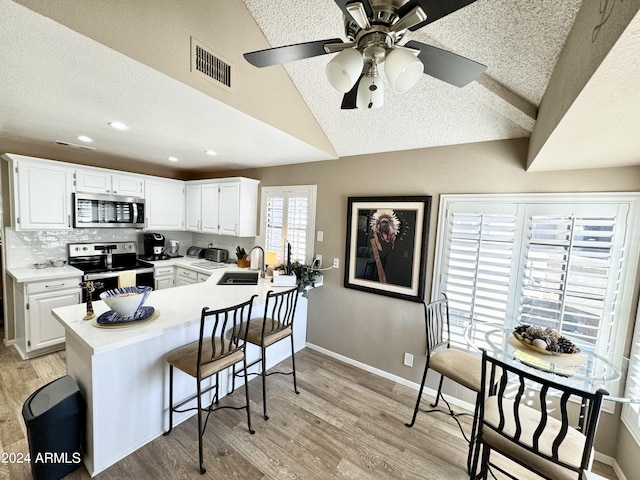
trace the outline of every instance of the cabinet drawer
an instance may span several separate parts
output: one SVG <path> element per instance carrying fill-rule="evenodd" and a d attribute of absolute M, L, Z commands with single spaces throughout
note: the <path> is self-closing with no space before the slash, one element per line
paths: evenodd
<path fill-rule="evenodd" d="M 81 277 L 70 277 L 72 278 L 52 279 L 46 281 L 32 282 L 27 283 L 26 288 L 27 294 L 31 294 L 38 293 L 56 291 L 66 289 L 70 289 L 79 288 L 79 283 L 81 283 Z"/>
<path fill-rule="evenodd" d="M 167 276 L 173 275 L 174 267 L 172 266 L 168 266 L 166 267 L 158 267 L 154 269 L 154 273 L 156 277 Z"/>
<path fill-rule="evenodd" d="M 177 273 L 178 276 L 189 278 L 197 279 L 198 273 L 195 271 L 182 268 L 178 268 Z"/>

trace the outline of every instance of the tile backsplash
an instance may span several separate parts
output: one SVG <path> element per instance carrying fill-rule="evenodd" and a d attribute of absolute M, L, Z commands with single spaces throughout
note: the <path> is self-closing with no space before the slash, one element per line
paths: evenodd
<path fill-rule="evenodd" d="M 137 241 L 140 256 L 144 251 L 143 231 L 128 228 L 120 229 L 78 229 L 59 231 L 52 230 L 32 231 L 17 231 L 12 228 L 5 228 L 5 234 L 3 240 L 7 268 L 15 268 L 31 266 L 35 263 L 44 262 L 55 259 L 68 259 L 67 244 L 72 243 L 95 242 L 112 242 Z M 203 247 L 212 246 L 229 250 L 229 259 L 235 259 L 235 246 L 241 246 L 248 251 L 255 243 L 255 239 L 251 237 L 237 237 L 176 231 L 161 232 L 167 240 L 178 240 L 180 244 L 179 254 L 184 255 L 188 247 L 192 245 Z"/>
<path fill-rule="evenodd" d="M 2 246 L 6 249 L 7 268 L 13 268 L 30 266 L 35 263 L 44 262 L 54 259 L 68 259 L 67 243 L 93 242 L 138 241 L 138 232 L 134 229 L 77 229 L 61 231 L 46 230 L 38 231 L 17 231 L 12 228 L 6 228 Z"/>

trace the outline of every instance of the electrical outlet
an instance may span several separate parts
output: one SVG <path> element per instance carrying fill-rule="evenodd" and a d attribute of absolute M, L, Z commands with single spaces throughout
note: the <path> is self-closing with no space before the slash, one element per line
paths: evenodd
<path fill-rule="evenodd" d="M 404 355 L 404 365 L 409 367 L 413 367 L 413 355 L 409 353 L 405 352 Z"/>
<path fill-rule="evenodd" d="M 314 266 L 317 268 L 322 268 L 322 255 L 318 254 L 317 254 L 314 261 Z"/>
<path fill-rule="evenodd" d="M 339 268 L 339 258 L 334 258 L 333 261 L 333 267 L 335 268 Z"/>

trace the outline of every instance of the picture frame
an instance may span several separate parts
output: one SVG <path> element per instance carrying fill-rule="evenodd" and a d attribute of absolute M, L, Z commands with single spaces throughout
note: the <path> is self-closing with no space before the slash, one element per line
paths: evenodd
<path fill-rule="evenodd" d="M 419 302 L 425 299 L 425 281 L 427 261 L 427 248 L 431 207 L 431 196 L 406 196 L 394 197 L 348 197 L 346 248 L 344 283 L 345 287 L 372 293 Z"/>

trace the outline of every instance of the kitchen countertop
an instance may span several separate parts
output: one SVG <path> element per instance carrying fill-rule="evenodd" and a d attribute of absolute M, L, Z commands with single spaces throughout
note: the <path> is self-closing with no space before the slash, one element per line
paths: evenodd
<path fill-rule="evenodd" d="M 66 265 L 62 267 L 54 267 L 52 266 L 41 269 L 37 269 L 32 266 L 7 269 L 7 273 L 19 283 L 44 280 L 48 280 L 58 278 L 64 278 L 81 276 L 84 274 L 82 270 Z"/>
<path fill-rule="evenodd" d="M 90 349 L 92 354 L 102 353 L 136 343 L 199 322 L 202 308 L 219 309 L 234 305 L 247 300 L 254 294 L 259 296 L 254 302 L 254 310 L 259 312 L 269 290 L 283 290 L 292 287 L 273 287 L 270 278 L 259 279 L 258 285 L 216 285 L 226 271 L 247 271 L 231 265 L 229 267 L 206 271 L 212 275 L 205 282 L 153 291 L 145 302 L 145 306 L 152 306 L 160 312 L 160 316 L 151 321 L 120 328 L 100 328 L 93 325 L 93 321 L 81 320 L 86 312 L 86 304 L 80 304 L 56 308 L 52 310 L 53 315 L 62 323 L 68 336 L 72 335 Z M 109 309 L 103 301 L 93 301 L 93 307 L 96 317 Z"/>

